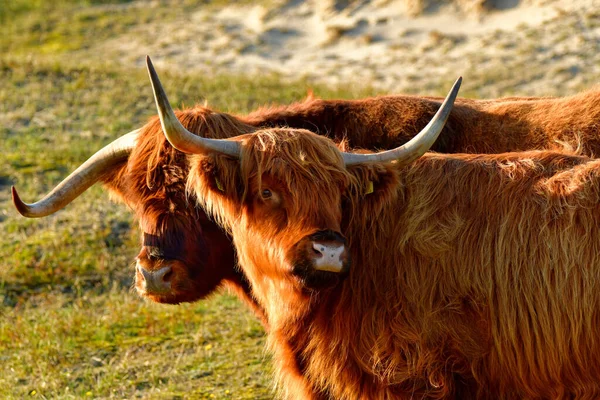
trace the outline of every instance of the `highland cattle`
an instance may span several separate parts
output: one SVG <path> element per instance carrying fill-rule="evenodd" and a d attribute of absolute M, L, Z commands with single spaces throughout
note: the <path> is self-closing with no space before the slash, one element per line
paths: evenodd
<path fill-rule="evenodd" d="M 222 286 L 230 287 L 242 298 L 255 307 L 246 279 L 235 267 L 235 258 L 230 238 L 205 216 L 204 211 L 190 204 L 185 194 L 185 183 L 188 172 L 186 157 L 173 149 L 165 139 L 158 119 L 154 118 L 141 128 L 116 140 L 92 156 L 41 200 L 32 204 L 23 203 L 13 187 L 13 201 L 18 211 L 26 217 L 42 217 L 53 213 L 64 207 L 97 182 L 104 183 L 116 198 L 128 204 L 136 215 L 143 233 L 142 246 L 137 258 L 136 285 L 139 294 L 154 301 L 166 303 L 190 302 L 202 299 Z M 391 95 L 357 100 L 325 100 L 309 97 L 305 101 L 284 106 L 264 107 L 245 116 L 235 116 L 199 106 L 177 112 L 178 118 L 187 129 L 203 137 L 226 138 L 252 132 L 259 128 L 284 126 L 307 129 L 338 141 L 345 140 L 349 147 L 368 149 L 388 149 L 404 144 L 427 124 L 441 104 L 442 98 Z M 593 90 L 573 96 L 560 98 L 510 98 L 490 100 L 458 99 L 440 136 L 432 149 L 444 153 L 496 153 L 521 150 L 554 148 L 562 142 L 581 147 L 584 154 L 591 155 L 600 153 L 600 138 L 598 122 L 600 118 L 600 91 Z"/>
<path fill-rule="evenodd" d="M 345 146 L 302 129 L 267 129 L 225 140 L 206 140 L 185 130 L 172 112 L 156 75 L 152 80 L 164 131 L 173 147 L 191 155 L 188 186 L 201 206 L 231 233 L 240 264 L 269 323 L 268 343 L 273 352 L 281 389 L 288 398 L 382 399 L 442 398 L 447 399 L 598 398 L 600 392 L 599 328 L 600 312 L 600 161 L 564 151 L 532 151 L 489 155 L 426 153 L 439 133 L 457 91 L 457 84 L 430 124 L 405 146 L 379 153 L 365 154 L 343 151 Z"/>

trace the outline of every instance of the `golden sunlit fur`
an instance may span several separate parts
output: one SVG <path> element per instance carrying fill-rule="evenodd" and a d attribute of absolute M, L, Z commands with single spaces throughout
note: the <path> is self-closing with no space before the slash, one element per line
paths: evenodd
<path fill-rule="evenodd" d="M 256 298 L 265 310 L 270 329 L 268 343 L 273 352 L 282 394 L 288 398 L 382 399 L 411 398 L 510 398 L 597 398 L 600 394 L 600 341 L 597 337 L 600 323 L 600 161 L 566 152 L 538 151 L 492 155 L 446 155 L 429 153 L 410 165 L 380 164 L 343 168 L 338 151 L 331 141 L 302 130 L 267 130 L 239 138 L 244 147 L 239 161 L 222 156 L 192 156 L 188 186 L 206 208 L 232 233 L 241 266 L 251 282 Z M 307 291 L 290 271 L 287 251 L 310 229 L 327 227 L 336 221 L 347 239 L 353 261 L 349 277 L 335 287 L 322 291 Z M 256 200 L 265 184 L 273 186 L 282 200 L 273 206 Z M 368 194 L 369 182 L 374 182 L 373 193 Z M 222 182 L 221 190 L 215 186 L 215 179 Z"/>
<path fill-rule="evenodd" d="M 185 155 L 177 151 L 166 141 L 158 118 L 153 118 L 141 131 L 137 144 L 127 162 L 104 180 L 108 187 L 133 209 L 139 221 L 141 231 L 152 236 L 153 240 L 151 247 L 145 239 L 137 260 L 149 270 L 158 269 L 167 264 L 172 267 L 171 293 L 156 295 L 145 295 L 154 301 L 166 303 L 189 302 L 204 298 L 224 286 L 232 291 L 252 308 L 257 316 L 265 323 L 263 312 L 251 296 L 247 280 L 235 267 L 235 257 L 230 238 L 216 224 L 209 220 L 203 210 L 196 207 L 193 199 L 186 198 L 185 189 L 188 167 Z M 230 135 L 239 135 L 255 129 L 226 114 L 216 113 L 206 107 L 197 107 L 176 113 L 182 124 L 192 131 L 210 137 L 226 137 Z"/>
<path fill-rule="evenodd" d="M 235 255 L 230 239 L 195 205 L 193 197 L 188 204 L 183 188 L 188 172 L 186 157 L 173 149 L 165 139 L 158 118 L 153 118 L 142 130 L 139 142 L 126 164 L 107 174 L 104 180 L 115 193 L 135 210 L 143 231 L 156 234 L 167 254 L 178 254 L 181 261 L 176 264 L 177 290 L 172 296 L 151 296 L 154 301 L 175 303 L 205 298 L 221 286 L 229 287 L 254 310 L 256 315 L 267 325 L 262 308 L 252 296 L 246 277 L 236 268 Z M 284 106 L 262 108 L 245 116 L 234 116 L 199 106 L 177 112 L 178 118 L 188 130 L 206 137 L 225 138 L 252 132 L 259 127 L 287 126 L 307 129 L 333 138 L 339 142 L 345 138 L 350 146 L 372 149 L 386 149 L 405 143 L 427 124 L 442 102 L 443 98 L 408 96 L 383 96 L 358 100 L 322 100 L 311 96 L 305 101 Z M 555 147 L 557 139 L 572 144 L 579 135 L 584 154 L 597 154 L 600 147 L 598 131 L 600 91 L 593 90 L 573 96 L 562 98 L 509 98 L 493 100 L 478 100 L 458 99 L 441 136 L 433 148 L 440 152 L 496 152 Z M 288 355 L 288 375 L 294 365 L 303 368 L 300 361 L 292 358 L 294 346 L 281 352 Z M 233 171 L 220 171 L 223 181 L 230 179 L 230 184 L 237 184 Z M 378 175 L 368 178 L 383 185 L 390 177 Z M 296 371 L 296 388 L 305 388 L 300 372 Z M 144 259 L 149 251 L 144 245 L 139 256 Z M 371 202 L 381 194 L 376 192 L 370 195 Z M 289 390 L 299 394 L 303 389 Z M 161 267 L 159 256 L 156 268 Z"/>
<path fill-rule="evenodd" d="M 484 100 L 458 98 L 443 131 L 431 150 L 444 153 L 494 153 L 540 149 L 562 148 L 557 141 L 573 144 L 581 137 L 583 154 L 592 156 L 600 153 L 600 90 L 595 88 L 572 96 L 553 98 L 512 97 Z M 357 100 L 333 100 L 313 99 L 287 106 L 264 108 L 243 117 L 245 122 L 257 126 L 303 128 L 339 141 L 346 136 L 353 148 L 388 149 L 399 146 L 409 140 L 429 122 L 443 101 L 442 97 L 427 97 L 403 95 L 389 95 Z"/>
<path fill-rule="evenodd" d="M 229 240 L 212 222 L 207 220 L 202 210 L 188 205 L 182 188 L 187 175 L 186 158 L 171 147 L 164 137 L 158 118 L 153 118 L 141 131 L 138 143 L 127 163 L 107 173 L 103 180 L 114 193 L 114 197 L 121 199 L 134 208 L 144 232 L 156 234 L 170 254 L 177 253 L 184 259 L 180 274 L 196 281 L 180 285 L 177 297 L 153 297 L 154 301 L 169 302 L 194 301 L 207 296 L 223 282 L 237 290 L 239 281 L 247 289 L 243 276 L 235 267 L 233 250 Z M 441 103 L 442 98 L 409 96 L 383 96 L 358 100 L 322 100 L 309 95 L 305 101 L 283 106 L 262 108 L 245 116 L 235 116 L 199 106 L 177 112 L 178 117 L 187 129 L 204 137 L 225 138 L 252 132 L 259 127 L 287 126 L 307 129 L 333 138 L 338 142 L 346 139 L 350 146 L 372 149 L 387 149 L 405 143 L 427 124 Z M 563 98 L 510 98 L 491 100 L 458 99 L 440 138 L 433 147 L 438 152 L 496 152 L 555 147 L 559 140 L 575 145 L 579 136 L 584 154 L 598 153 L 600 142 L 598 130 L 600 91 L 592 90 L 577 95 Z M 254 303 L 248 292 L 243 298 Z M 212 257 L 216 265 L 212 268 Z M 223 265 L 223 258 L 229 261 Z"/>

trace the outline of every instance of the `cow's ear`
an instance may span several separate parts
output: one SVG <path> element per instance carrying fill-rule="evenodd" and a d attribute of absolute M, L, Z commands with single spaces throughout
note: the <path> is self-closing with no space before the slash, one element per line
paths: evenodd
<path fill-rule="evenodd" d="M 217 155 L 215 156 L 207 156 L 200 159 L 200 167 L 204 181 L 203 186 L 213 192 L 212 194 L 225 197 L 236 202 L 240 201 L 243 188 L 241 184 L 240 170 L 239 161 L 226 156 Z"/>
<path fill-rule="evenodd" d="M 372 164 L 374 165 L 362 165 L 349 167 L 348 171 L 355 177 L 354 182 L 349 189 L 347 195 L 349 201 L 358 207 L 362 208 L 367 207 L 375 212 L 394 197 L 397 196 L 397 189 L 399 182 L 398 169 L 391 165 Z"/>
<path fill-rule="evenodd" d="M 123 163 L 123 164 L 112 170 L 111 170 L 109 174 L 105 174 L 100 180 L 107 189 L 108 189 L 110 198 L 113 201 L 122 203 L 127 204 L 127 198 L 128 196 L 127 191 L 133 189 L 129 189 L 124 177 L 127 172 L 127 163 Z"/>

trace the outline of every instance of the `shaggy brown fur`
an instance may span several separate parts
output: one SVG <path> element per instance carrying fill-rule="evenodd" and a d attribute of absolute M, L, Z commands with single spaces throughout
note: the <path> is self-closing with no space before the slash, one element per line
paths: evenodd
<path fill-rule="evenodd" d="M 561 148 L 557 141 L 569 143 L 576 146 L 581 140 L 583 153 L 590 156 L 600 153 L 600 90 L 592 90 L 572 96 L 559 98 L 521 98 L 517 97 L 489 100 L 457 99 L 443 132 L 431 150 L 444 153 L 495 153 L 538 149 Z M 294 105 L 261 109 L 242 119 L 249 124 L 262 127 L 287 127 L 307 129 L 338 141 L 347 136 L 352 148 L 387 149 L 399 146 L 409 140 L 429 122 L 444 99 L 437 97 L 398 96 L 381 96 L 359 100 L 327 100 L 315 99 Z"/>
<path fill-rule="evenodd" d="M 222 229 L 208 219 L 204 211 L 189 203 L 185 195 L 185 182 L 188 171 L 186 159 L 182 154 L 174 150 L 164 138 L 159 120 L 155 118 L 142 129 L 138 144 L 125 164 L 114 173 L 106 178 L 105 182 L 118 198 L 126 203 L 134 210 L 143 232 L 143 245 L 137 260 L 150 269 L 158 269 L 167 263 L 174 269 L 171 294 L 146 295 L 154 301 L 166 303 L 177 303 L 197 300 L 207 296 L 221 286 L 228 287 L 252 307 L 261 319 L 263 314 L 251 297 L 247 280 L 235 268 L 235 258 L 230 239 Z M 202 106 L 176 113 L 184 125 L 191 130 L 207 136 L 225 136 L 245 133 L 254 128 L 239 122 L 228 115 L 215 113 Z"/>
<path fill-rule="evenodd" d="M 266 324 L 263 311 L 253 298 L 246 278 L 235 266 L 235 258 L 231 239 L 207 218 L 203 210 L 189 204 L 182 189 L 189 170 L 185 157 L 173 149 L 164 138 L 158 119 L 154 118 L 142 130 L 139 144 L 127 162 L 104 179 L 117 197 L 129 204 L 139 219 L 142 231 L 150 235 L 137 258 L 148 269 L 159 269 L 168 262 L 174 270 L 171 294 L 147 296 L 153 301 L 169 303 L 201 300 L 222 286 L 228 287 L 253 308 L 257 316 Z M 412 96 L 385 96 L 361 100 L 325 100 L 310 98 L 305 101 L 287 106 L 264 108 L 245 116 L 236 117 L 199 106 L 176 113 L 188 130 L 206 137 L 225 138 L 253 131 L 259 126 L 287 126 L 307 129 L 340 140 L 345 137 L 351 146 L 372 149 L 394 147 L 405 142 L 426 125 L 442 102 L 441 98 L 424 98 Z M 591 91 L 573 97 L 554 99 L 536 99 L 514 98 L 482 101 L 458 99 L 444 131 L 434 149 L 443 152 L 498 152 L 539 147 L 552 147 L 556 138 L 574 143 L 578 134 L 587 153 L 598 152 L 597 122 L 599 111 L 600 92 Z"/>
<path fill-rule="evenodd" d="M 456 398 L 598 398 L 600 394 L 600 339 L 600 161 L 567 153 L 539 151 L 493 155 L 446 155 L 430 153 L 408 166 L 381 164 L 344 168 L 338 150 L 331 141 L 304 130 L 265 130 L 240 137 L 243 148 L 240 161 L 221 156 L 193 156 L 189 184 L 198 199 L 232 234 L 240 261 L 270 326 L 269 345 L 274 351 L 281 386 L 289 398 L 329 396 L 337 399 Z M 288 253 L 295 242 L 314 229 L 329 228 L 337 222 L 349 243 L 353 264 L 348 278 L 331 290 L 308 292 L 291 270 Z M 264 188 L 272 190 L 275 201 L 260 198 Z M 298 381 L 298 369 L 288 373 L 289 364 L 297 365 L 306 381 Z M 365 194 L 370 182 L 375 182 L 373 193 Z"/>
<path fill-rule="evenodd" d="M 203 211 L 189 206 L 182 190 L 187 171 L 185 157 L 175 152 L 164 138 L 157 118 L 143 128 L 140 144 L 123 167 L 105 179 L 106 183 L 135 210 L 144 232 L 153 235 L 156 246 L 144 247 L 138 257 L 152 267 L 160 268 L 165 260 L 180 260 L 174 265 L 176 277 L 171 295 L 150 296 L 154 301 L 174 303 L 197 300 L 208 295 L 224 282 L 236 291 L 241 288 L 245 298 L 250 301 L 244 277 L 236 270 L 230 240 L 206 219 Z M 441 103 L 441 97 L 385 96 L 360 100 L 320 100 L 310 96 L 307 100 L 287 106 L 264 108 L 243 117 L 236 117 L 199 106 L 179 112 L 178 117 L 189 130 L 206 137 L 224 138 L 254 131 L 256 127 L 287 126 L 308 129 L 339 141 L 345 137 L 351 146 L 372 149 L 395 147 L 405 142 L 426 125 Z M 554 147 L 557 140 L 574 143 L 580 140 L 584 153 L 591 154 L 600 150 L 600 137 L 596 120 L 600 119 L 600 92 L 590 91 L 571 97 L 554 99 L 512 98 L 493 100 L 478 100 L 458 99 L 444 130 L 434 149 L 441 152 L 497 152 Z M 172 256 L 163 257 L 165 252 Z"/>

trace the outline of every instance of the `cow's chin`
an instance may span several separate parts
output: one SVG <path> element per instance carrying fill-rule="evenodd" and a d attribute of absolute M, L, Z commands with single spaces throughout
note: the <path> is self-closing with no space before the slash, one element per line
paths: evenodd
<path fill-rule="evenodd" d="M 340 271 L 316 270 L 313 262 L 307 258 L 301 258 L 293 262 L 292 273 L 299 282 L 303 289 L 316 290 L 322 290 L 334 287 L 343 281 L 348 275 L 350 268 L 350 261 L 346 262 Z"/>
<path fill-rule="evenodd" d="M 138 290 L 138 294 L 142 297 L 156 303 L 176 305 L 182 303 L 191 303 L 202 299 L 202 297 L 199 297 L 193 293 L 187 292 L 179 292 L 160 294 L 143 293 Z"/>

